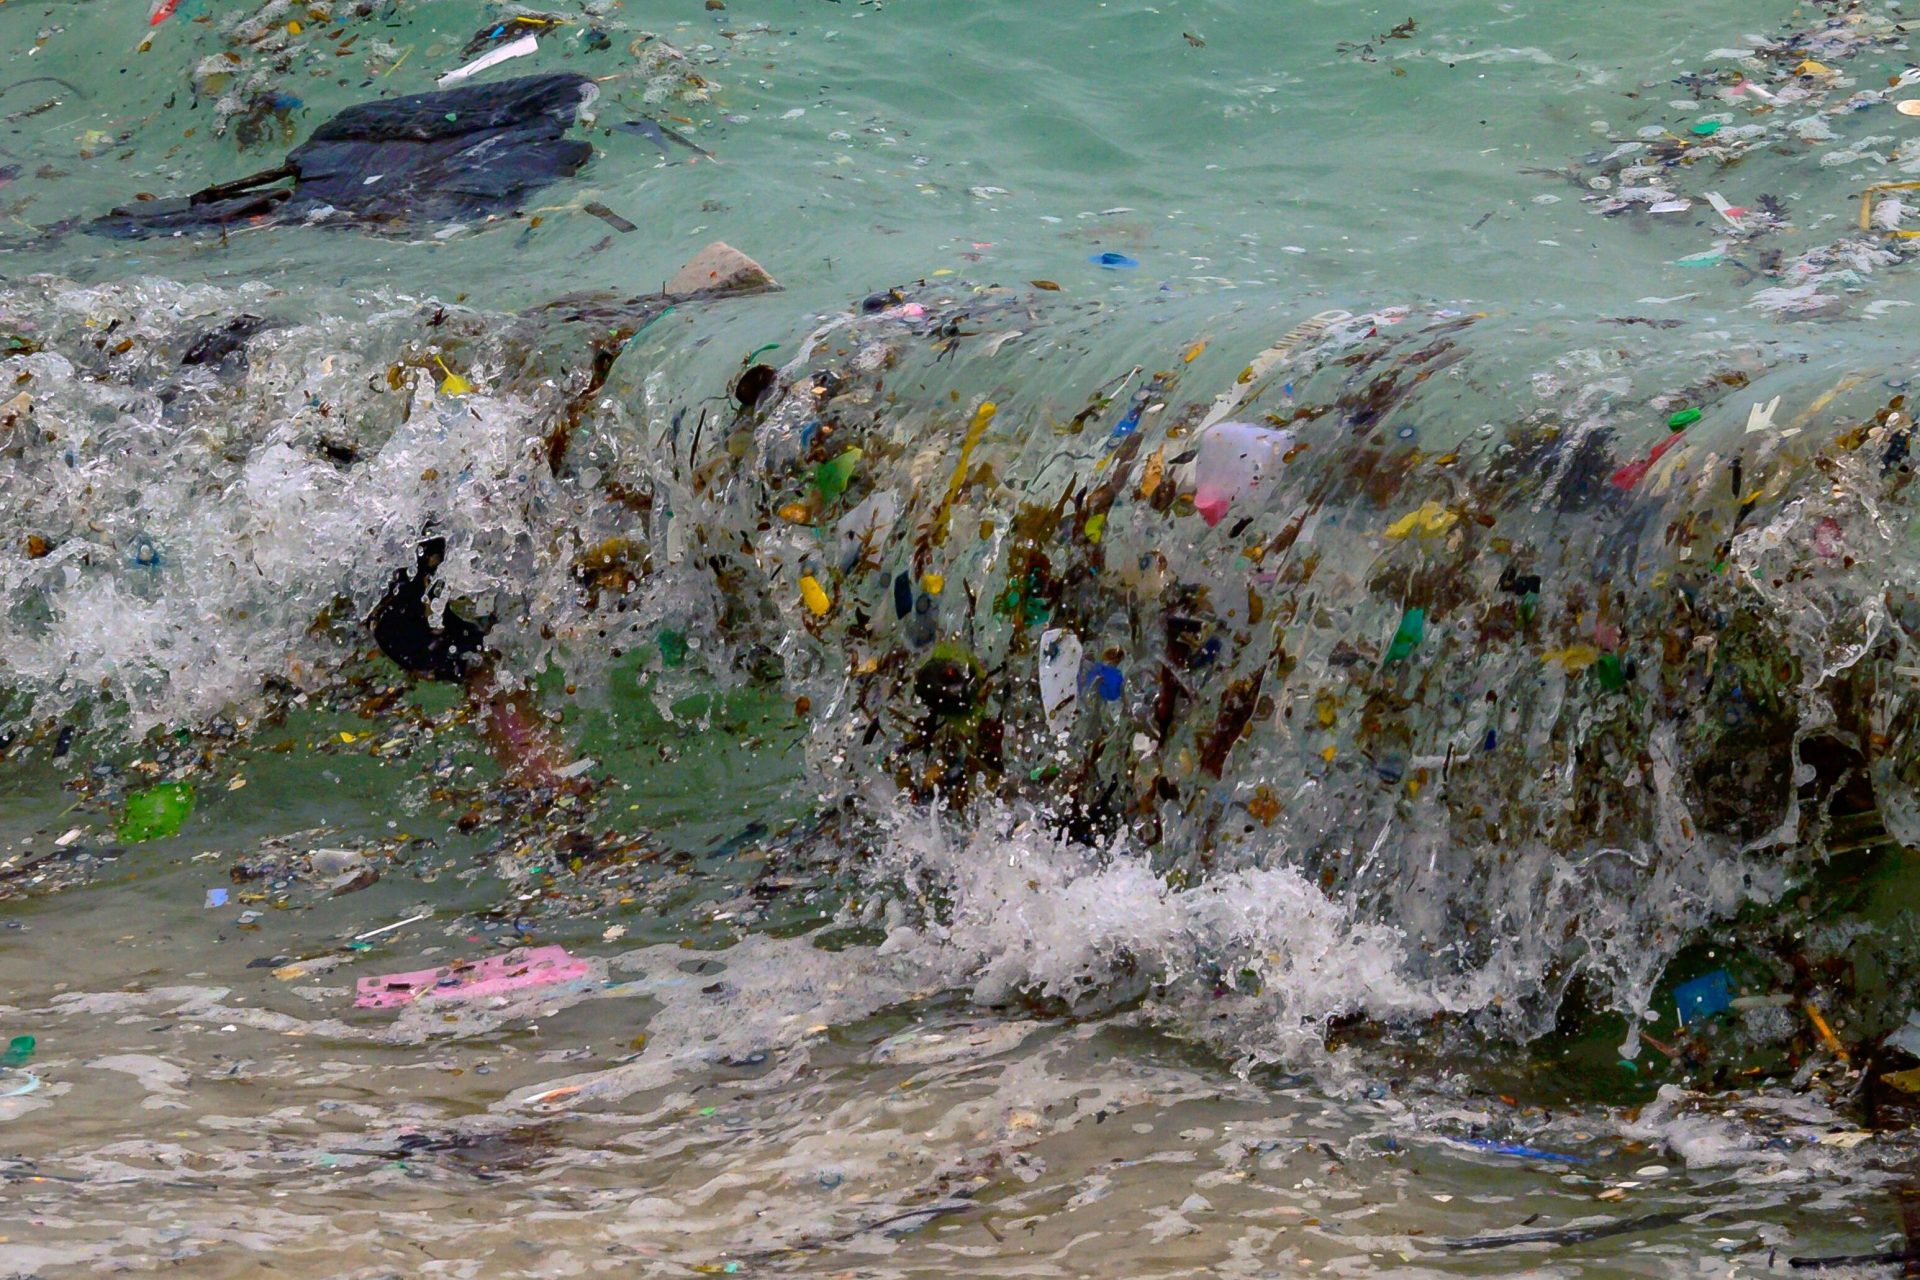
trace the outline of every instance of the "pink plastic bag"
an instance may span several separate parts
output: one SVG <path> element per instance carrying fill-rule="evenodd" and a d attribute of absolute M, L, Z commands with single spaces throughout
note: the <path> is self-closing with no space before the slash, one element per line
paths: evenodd
<path fill-rule="evenodd" d="M 562 946 L 552 946 L 516 950 L 475 961 L 461 961 L 445 967 L 363 978 L 358 982 L 357 1008 L 392 1008 L 420 1000 L 484 998 L 516 990 L 565 982 L 587 977 L 587 964 L 571 956 Z"/>

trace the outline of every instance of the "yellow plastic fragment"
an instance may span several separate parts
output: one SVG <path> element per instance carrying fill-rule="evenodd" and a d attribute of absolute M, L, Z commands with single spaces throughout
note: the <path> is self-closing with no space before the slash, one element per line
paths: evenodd
<path fill-rule="evenodd" d="M 1920 1094 L 1920 1067 L 1899 1072 L 1886 1074 L 1882 1077 L 1883 1081 L 1904 1092 L 1912 1094 Z"/>
<path fill-rule="evenodd" d="M 1161 484 L 1164 473 L 1164 445 L 1157 447 L 1144 466 L 1139 492 L 1142 499 L 1150 500 Z"/>
<path fill-rule="evenodd" d="M 1329 745 L 1320 752 L 1322 758 L 1325 762 L 1330 763 L 1334 760 L 1337 753 L 1334 746 Z"/>
<path fill-rule="evenodd" d="M 1795 76 L 1805 76 L 1828 75 L 1834 74 L 1832 69 L 1811 59 L 1803 60 L 1794 70 Z"/>
<path fill-rule="evenodd" d="M 927 594 L 934 596 L 940 595 L 944 587 L 944 575 L 928 572 L 922 576 L 922 585 Z"/>
<path fill-rule="evenodd" d="M 1416 510 L 1407 514 L 1387 527 L 1386 536 L 1391 539 L 1400 540 L 1417 533 L 1422 537 L 1436 537 L 1445 533 L 1458 523 L 1459 516 L 1438 503 L 1429 501 Z"/>
<path fill-rule="evenodd" d="M 1203 339 L 1189 347 L 1183 354 L 1183 363 L 1191 363 L 1203 353 L 1209 344 Z"/>
<path fill-rule="evenodd" d="M 952 506 L 958 497 L 967 475 L 972 454 L 997 412 L 997 403 L 984 400 L 976 411 L 963 439 L 956 465 L 931 529 L 931 543 L 937 546 L 944 542 L 949 525 Z"/>
<path fill-rule="evenodd" d="M 1575 644 L 1563 649 L 1549 651 L 1541 656 L 1543 663 L 1550 665 L 1560 665 L 1570 674 L 1576 674 L 1593 665 L 1601 655 L 1599 649 L 1587 644 Z"/>
<path fill-rule="evenodd" d="M 1812 1000 L 1803 1001 L 1803 1009 L 1814 1026 L 1819 1038 L 1828 1050 L 1842 1062 L 1850 1062 L 1850 1055 Z"/>
<path fill-rule="evenodd" d="M 1088 518 L 1083 526 L 1085 534 L 1091 543 L 1098 544 L 1102 538 L 1107 517 L 1106 513 L 1102 512 Z"/>
<path fill-rule="evenodd" d="M 347 731 L 340 731 L 338 736 L 341 742 L 348 744 L 352 744 L 357 740 L 355 734 Z"/>
<path fill-rule="evenodd" d="M 793 502 L 780 507 L 777 513 L 782 519 L 795 524 L 806 524 L 810 522 L 810 517 L 808 509 L 805 504 L 798 502 Z"/>
<path fill-rule="evenodd" d="M 823 617 L 831 610 L 831 599 L 818 580 L 813 575 L 804 575 L 799 583 L 803 604 L 817 617 Z"/>
<path fill-rule="evenodd" d="M 442 393 L 451 396 L 459 396 L 471 393 L 474 389 L 473 384 L 462 376 L 451 371 L 440 357 L 436 354 L 435 361 L 446 375 L 439 388 Z"/>
<path fill-rule="evenodd" d="M 287 24 L 287 29 L 289 34 L 297 36 L 301 34 L 303 29 L 301 23 L 296 20 L 290 20 Z"/>

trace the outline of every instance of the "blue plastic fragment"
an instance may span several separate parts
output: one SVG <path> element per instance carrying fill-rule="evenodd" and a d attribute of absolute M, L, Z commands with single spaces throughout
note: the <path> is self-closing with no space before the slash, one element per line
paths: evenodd
<path fill-rule="evenodd" d="M 1450 1141 L 1490 1154 L 1501 1155 L 1571 1164 L 1584 1164 L 1589 1162 L 1586 1158 L 1570 1154 L 1545 1150 L 1524 1145 L 1477 1138 L 1455 1138 Z"/>
<path fill-rule="evenodd" d="M 1123 673 L 1116 667 L 1105 663 L 1096 663 L 1091 666 L 1082 680 L 1082 688 L 1092 688 L 1104 702 L 1117 702 L 1122 696 L 1124 681 Z"/>
<path fill-rule="evenodd" d="M 205 908 L 214 908 L 228 905 L 229 891 L 225 888 L 211 888 L 206 891 Z"/>
<path fill-rule="evenodd" d="M 1140 265 L 1138 261 L 1124 254 L 1109 251 L 1090 256 L 1089 262 L 1107 269 L 1135 269 Z"/>
<path fill-rule="evenodd" d="M 1680 1023 L 1684 1025 L 1704 1020 L 1728 1009 L 1731 1003 L 1731 993 L 1729 979 L 1725 970 L 1717 970 L 1675 986 L 1674 994 Z"/>

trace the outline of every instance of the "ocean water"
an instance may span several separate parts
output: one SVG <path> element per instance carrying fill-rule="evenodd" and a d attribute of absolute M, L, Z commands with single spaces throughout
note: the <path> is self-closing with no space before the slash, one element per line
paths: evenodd
<path fill-rule="evenodd" d="M 1920 176 L 1913 44 L 1899 3 L 1435 4 L 596 0 L 556 4 L 0 3 L 0 941 L 0 1275 L 354 1276 L 1769 1275 L 1800 1258 L 1900 1254 L 1920 1239 L 1902 1052 L 1917 1055 L 1920 558 L 1909 448 L 1915 281 L 1902 183 Z M 338 208 L 137 238 L 90 223 L 263 172 L 349 105 L 408 94 L 528 32 L 539 47 L 463 82 L 572 71 L 594 82 L 569 130 L 592 158 L 500 211 L 361 224 Z M 402 670 L 374 632 L 412 574 L 431 634 L 485 633 L 462 678 Z M 751 255 L 778 288 L 691 294 L 667 282 L 715 240 Z M 549 947 L 566 951 L 550 982 L 466 991 L 462 977 Z"/>

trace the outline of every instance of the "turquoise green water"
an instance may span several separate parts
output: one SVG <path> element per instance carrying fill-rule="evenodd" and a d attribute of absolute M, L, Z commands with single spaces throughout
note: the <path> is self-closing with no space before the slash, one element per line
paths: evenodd
<path fill-rule="evenodd" d="M 589 164 L 498 217 L 364 230 L 323 223 L 127 241 L 88 233 L 91 217 L 260 172 L 350 104 L 429 90 L 511 6 L 186 2 L 154 28 L 140 0 L 0 5 L 0 520 L 0 1036 L 37 1042 L 0 1072 L 0 1274 L 386 1275 L 1763 1275 L 1810 1256 L 1910 1248 L 1911 1147 L 1869 1048 L 1910 1014 L 1920 954 L 1900 842 L 1920 843 L 1920 737 L 1909 727 L 1920 597 L 1904 409 L 1917 285 L 1886 184 L 1920 171 L 1897 4 L 1144 3 L 749 0 L 561 4 L 537 49 L 468 83 L 567 69 L 596 79 Z M 429 528 L 448 542 L 434 604 L 489 623 L 485 683 L 414 681 L 377 653 L 367 621 Z M 563 945 L 587 977 L 492 998 L 356 1007 L 359 980 L 503 952 Z M 645 298 L 716 239 L 752 255 L 780 291 L 635 303 L 613 337 L 546 304 Z M 1222 419 L 1289 434 L 1216 521 L 1202 518 L 1206 433 Z M 140 792 L 170 782 L 193 788 L 179 829 L 143 840 L 122 819 Z M 1674 983 L 1720 967 L 1738 1004 L 1684 1025 Z M 264 321 L 238 357 L 195 364 L 193 343 L 241 313 Z M 760 361 L 776 388 L 742 406 L 736 378 Z M 647 116 L 711 154 L 616 128 Z"/>

